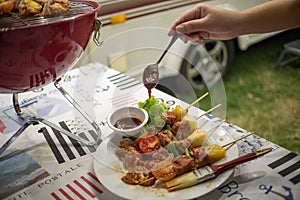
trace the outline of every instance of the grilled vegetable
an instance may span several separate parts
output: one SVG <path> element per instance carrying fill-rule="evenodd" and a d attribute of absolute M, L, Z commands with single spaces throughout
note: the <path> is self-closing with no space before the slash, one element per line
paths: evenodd
<path fill-rule="evenodd" d="M 186 117 L 187 111 L 180 106 L 181 105 L 176 105 L 174 109 L 172 109 L 172 114 L 173 112 L 176 116 L 176 119 L 177 121 L 181 121 L 182 120 L 185 115 Z"/>
<path fill-rule="evenodd" d="M 18 8 L 19 6 L 19 13 L 22 15 L 34 15 L 40 13 L 42 9 L 42 5 L 39 3 L 33 0 L 23 0 L 19 3 Z"/>
<path fill-rule="evenodd" d="M 160 128 L 164 127 L 165 123 L 165 120 L 161 118 L 161 115 L 164 111 L 165 113 L 164 107 L 159 104 L 154 104 L 156 105 L 151 106 L 148 113 L 149 115 L 149 117 L 151 125 L 153 125 L 157 127 L 162 127 Z"/>
<path fill-rule="evenodd" d="M 149 98 L 144 102 L 140 102 L 138 103 L 138 107 L 145 109 L 148 113 L 150 109 L 153 105 L 159 104 L 160 105 L 161 105 L 164 110 L 167 111 L 169 110 L 169 105 L 168 107 L 165 103 L 161 102 L 161 103 L 153 96 L 152 96 Z"/>
<path fill-rule="evenodd" d="M 165 125 L 165 121 L 161 118 L 161 114 L 169 110 L 169 106 L 162 102 L 160 102 L 153 96 L 152 96 L 149 98 L 144 102 L 140 102 L 138 103 L 138 107 L 142 108 L 147 111 L 147 112 L 149 115 L 149 120 L 147 124 L 147 125 L 151 125 L 150 124 L 158 127 L 162 127 Z"/>
<path fill-rule="evenodd" d="M 175 157 L 179 155 L 179 153 L 175 144 L 176 143 L 170 143 L 163 148 L 166 148 L 167 149 L 169 153 L 173 154 L 174 156 Z"/>
<path fill-rule="evenodd" d="M 139 137 L 135 142 L 135 143 L 138 147 L 140 151 L 140 152 L 144 153 L 148 153 L 154 151 L 154 150 L 158 150 L 160 147 L 160 145 L 158 137 L 155 135 L 151 135 L 149 136 Z"/>
<path fill-rule="evenodd" d="M 184 152 L 185 154 L 188 158 L 192 158 L 192 156 L 191 156 L 188 148 L 186 148 Z"/>
<path fill-rule="evenodd" d="M 192 131 L 196 130 L 198 128 L 198 124 L 197 121 L 196 121 L 194 116 L 190 115 L 185 115 L 183 119 L 182 120 L 183 122 L 187 122 L 190 126 Z"/>
<path fill-rule="evenodd" d="M 204 131 L 199 129 L 196 129 L 192 134 L 188 136 L 188 139 L 191 143 L 191 148 L 196 147 L 197 147 L 201 146 L 204 142 L 208 134 Z"/>
<path fill-rule="evenodd" d="M 212 144 L 212 146 L 211 144 L 207 150 L 208 158 L 208 162 L 211 164 L 217 162 L 219 160 L 220 160 L 226 156 L 226 150 L 220 146 L 216 144 Z"/>

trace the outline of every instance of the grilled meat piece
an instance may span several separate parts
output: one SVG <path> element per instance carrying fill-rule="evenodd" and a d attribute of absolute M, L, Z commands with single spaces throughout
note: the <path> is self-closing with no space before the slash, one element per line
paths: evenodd
<path fill-rule="evenodd" d="M 49 0 L 44 6 L 42 11 L 42 15 L 45 16 L 55 16 L 63 14 L 67 14 L 71 8 L 70 2 L 67 0 Z"/>
<path fill-rule="evenodd" d="M 154 152 L 152 156 L 153 159 L 156 160 L 160 161 L 163 160 L 169 160 L 173 158 L 173 154 L 170 154 L 166 149 L 161 147 L 161 148 L 157 150 L 159 151 Z"/>
<path fill-rule="evenodd" d="M 115 153 L 123 163 L 123 166 L 127 169 L 131 171 L 136 171 L 136 168 L 141 165 L 142 165 L 142 156 L 133 145 L 133 144 L 128 141 L 130 140 L 123 139 L 125 140 L 121 140 L 120 143 L 119 147 L 115 150 Z"/>
<path fill-rule="evenodd" d="M 139 167 L 139 166 L 143 166 L 143 164 L 144 164 L 140 154 L 137 154 L 129 152 L 125 155 L 123 163 L 123 166 L 129 171 L 136 172 Z"/>
<path fill-rule="evenodd" d="M 124 176 L 120 179 L 124 182 L 128 184 L 135 185 L 150 186 L 154 185 L 154 184 L 156 180 L 152 175 L 151 173 L 131 173 L 129 172 Z"/>
<path fill-rule="evenodd" d="M 200 147 L 196 148 L 193 148 L 191 152 L 192 156 L 193 156 L 195 163 L 195 164 L 197 167 L 201 167 L 205 166 L 209 164 L 209 160 L 208 155 L 205 149 L 206 148 Z"/>
<path fill-rule="evenodd" d="M 165 146 L 171 142 L 172 142 L 173 137 L 173 133 L 169 130 L 163 130 L 161 131 L 157 134 L 157 135 L 160 142 L 161 146 Z"/>
<path fill-rule="evenodd" d="M 141 157 L 140 153 L 137 150 L 133 145 L 133 144 L 130 143 L 129 140 L 123 139 L 125 140 L 121 140 L 120 143 L 119 147 L 117 148 L 115 152 L 116 154 L 119 158 L 119 159 L 123 161 L 127 153 L 130 153 L 135 154 L 140 157 Z"/>
<path fill-rule="evenodd" d="M 156 177 L 150 176 L 141 181 L 139 185 L 146 187 L 154 185 L 157 179 L 154 178 Z"/>
<path fill-rule="evenodd" d="M 185 149 L 190 147 L 191 143 L 189 140 L 185 139 L 177 141 L 172 141 L 172 142 L 175 146 L 179 154 L 183 154 L 185 150 Z"/>
<path fill-rule="evenodd" d="M 161 118 L 168 124 L 172 126 L 176 121 L 177 119 L 175 114 L 171 112 L 164 112 L 161 114 Z"/>
<path fill-rule="evenodd" d="M 177 140 L 181 140 L 187 138 L 193 131 L 188 121 L 178 121 L 174 123 L 172 127 L 172 132 L 176 134 L 175 135 L 177 139 Z"/>
<path fill-rule="evenodd" d="M 187 172 L 192 171 L 195 167 L 193 158 L 189 158 L 183 155 L 177 157 L 172 160 L 165 160 L 155 164 L 151 170 L 151 172 L 156 179 L 164 182 L 168 181 L 172 179 L 176 176 L 181 175 Z"/>
<path fill-rule="evenodd" d="M 177 176 L 184 174 L 184 173 L 192 171 L 195 167 L 195 163 L 193 158 L 190 158 L 184 155 L 180 155 L 182 156 L 175 157 L 173 161 Z"/>
<path fill-rule="evenodd" d="M 0 16 L 5 15 L 3 14 L 8 14 L 14 9 L 15 5 L 15 0 L 0 0 Z"/>
<path fill-rule="evenodd" d="M 48 17 L 60 15 L 67 14 L 71 8 L 71 4 L 70 4 L 69 0 L 0 0 L 0 16 L 6 13 L 10 13 L 14 10 L 22 16 L 26 17 L 27 16 L 35 16 L 35 15 Z"/>
<path fill-rule="evenodd" d="M 176 170 L 172 161 L 168 160 L 163 160 L 165 161 L 162 161 L 153 166 L 151 172 L 155 178 L 161 181 L 168 181 L 174 178 L 177 174 L 176 175 Z"/>

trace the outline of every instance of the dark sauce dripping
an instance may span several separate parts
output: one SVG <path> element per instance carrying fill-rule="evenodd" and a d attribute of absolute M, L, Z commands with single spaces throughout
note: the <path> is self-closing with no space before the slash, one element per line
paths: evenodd
<path fill-rule="evenodd" d="M 148 92 L 148 95 L 150 99 L 152 93 L 152 89 L 156 86 L 156 83 L 148 83 L 143 85 L 147 88 Z"/>

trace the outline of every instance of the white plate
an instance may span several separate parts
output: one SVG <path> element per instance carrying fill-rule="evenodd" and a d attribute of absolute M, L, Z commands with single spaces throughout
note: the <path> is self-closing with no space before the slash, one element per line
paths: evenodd
<path fill-rule="evenodd" d="M 103 185 L 109 190 L 113 193 L 121 197 L 129 199 L 141 199 L 146 200 L 161 199 L 165 200 L 184 199 L 190 199 L 202 196 L 210 192 L 218 187 L 223 183 L 230 177 L 234 170 L 229 170 L 221 174 L 217 177 L 204 183 L 188 188 L 172 192 L 169 192 L 165 189 L 161 189 L 150 187 L 145 187 L 125 184 L 125 183 L 121 181 L 121 177 L 126 174 L 126 170 L 122 166 L 122 164 L 117 157 L 114 152 L 117 147 L 122 136 L 117 134 L 113 134 L 103 141 L 98 148 L 94 155 L 94 167 L 95 173 L 98 178 Z M 233 140 L 231 136 L 221 127 L 216 130 L 210 134 L 209 141 L 220 145 L 224 145 Z M 223 163 L 229 161 L 238 157 L 238 149 L 236 144 L 229 149 L 228 148 L 226 157 L 219 161 L 218 163 Z"/>

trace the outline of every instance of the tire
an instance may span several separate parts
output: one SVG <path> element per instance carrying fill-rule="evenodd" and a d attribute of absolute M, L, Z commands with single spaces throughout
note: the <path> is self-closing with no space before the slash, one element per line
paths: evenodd
<path fill-rule="evenodd" d="M 194 89 L 203 89 L 207 87 L 207 85 L 212 85 L 220 79 L 220 75 L 224 79 L 228 73 L 234 59 L 235 55 L 235 44 L 234 40 L 229 40 L 227 41 L 205 41 L 203 44 L 191 45 L 188 49 L 185 54 L 185 59 L 181 62 L 180 72 L 189 82 Z M 214 67 L 209 67 L 209 63 L 206 64 L 204 59 L 205 55 L 201 55 L 201 48 L 203 54 L 203 47 L 207 51 L 210 56 L 215 64 L 213 65 L 217 67 L 217 69 Z M 200 72 L 201 70 L 204 71 L 207 77 L 205 82 Z M 195 66 L 200 66 L 200 68 L 196 68 Z M 219 75 L 217 76 L 218 71 Z"/>

